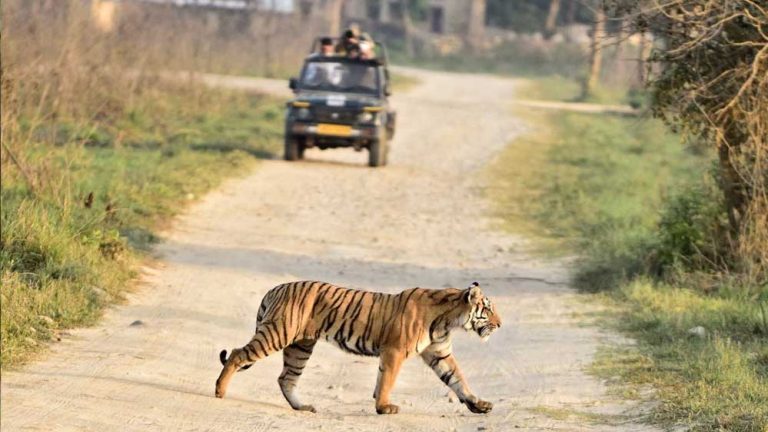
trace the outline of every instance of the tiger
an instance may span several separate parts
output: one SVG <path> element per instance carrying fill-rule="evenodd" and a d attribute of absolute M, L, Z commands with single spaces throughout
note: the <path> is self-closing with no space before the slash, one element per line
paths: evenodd
<path fill-rule="evenodd" d="M 303 281 L 278 285 L 266 293 L 258 310 L 255 334 L 245 346 L 233 349 L 227 358 L 227 350 L 222 350 L 219 355 L 223 368 L 216 382 L 215 397 L 223 398 L 234 373 L 249 368 L 257 361 L 279 350 L 283 350 L 283 369 L 277 380 L 283 396 L 294 410 L 317 412 L 313 406 L 302 403 L 296 393 L 296 385 L 318 340 L 323 339 L 352 354 L 379 357 L 378 375 L 373 395 L 377 414 L 397 414 L 400 408 L 390 402 L 390 394 L 404 359 L 418 355 L 472 413 L 489 413 L 494 405 L 474 395 L 462 373 L 452 352 L 451 331 L 460 328 L 475 333 L 485 342 L 501 325 L 501 319 L 493 303 L 483 293 L 477 281 L 464 290 L 455 288 L 437 289 L 411 288 L 396 294 L 390 294 L 352 289 L 317 281 Z"/>

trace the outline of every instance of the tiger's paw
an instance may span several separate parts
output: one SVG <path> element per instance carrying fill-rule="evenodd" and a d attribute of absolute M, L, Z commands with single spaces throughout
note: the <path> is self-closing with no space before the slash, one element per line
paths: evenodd
<path fill-rule="evenodd" d="M 221 387 L 220 383 L 217 381 L 215 389 L 215 397 L 218 398 L 224 398 L 226 391 L 225 389 Z"/>
<path fill-rule="evenodd" d="M 305 411 L 309 412 L 316 413 L 316 409 L 311 405 L 301 405 L 300 407 L 296 408 L 295 409 L 299 411 Z"/>
<path fill-rule="evenodd" d="M 379 414 L 395 414 L 399 412 L 399 407 L 396 405 L 390 404 L 379 407 L 378 405 L 376 408 L 376 412 Z"/>
<path fill-rule="evenodd" d="M 478 400 L 474 402 L 467 400 L 465 403 L 469 410 L 474 413 L 482 414 L 490 412 L 493 407 L 493 403 L 489 402 L 478 399 Z"/>

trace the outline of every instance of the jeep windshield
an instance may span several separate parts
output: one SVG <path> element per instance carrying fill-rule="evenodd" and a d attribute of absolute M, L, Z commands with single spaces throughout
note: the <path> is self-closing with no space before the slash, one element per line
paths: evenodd
<path fill-rule="evenodd" d="M 310 61 L 305 64 L 299 84 L 300 90 L 310 90 L 334 92 L 342 92 L 371 94 L 375 95 L 379 93 L 379 77 L 378 70 L 375 64 L 368 62 L 335 61 L 331 59 L 324 59 L 320 61 Z"/>

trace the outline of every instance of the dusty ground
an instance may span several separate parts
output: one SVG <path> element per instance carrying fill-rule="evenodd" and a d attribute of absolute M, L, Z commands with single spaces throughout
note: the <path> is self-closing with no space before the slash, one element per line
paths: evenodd
<path fill-rule="evenodd" d="M 191 207 L 177 222 L 160 249 L 160 265 L 146 270 L 141 289 L 123 306 L 110 311 L 99 327 L 76 331 L 43 359 L 2 377 L 2 430 L 8 430 L 373 430 L 646 430 L 614 415 L 609 425 L 573 412 L 614 414 L 637 408 L 607 396 L 605 386 L 583 372 L 605 335 L 594 327 L 581 325 L 579 316 L 588 309 L 566 286 L 567 276 L 562 266 L 527 258 L 523 240 L 492 230 L 479 173 L 483 166 L 522 129 L 510 112 L 516 83 L 501 78 L 410 71 L 421 76 L 423 84 L 394 98 L 400 121 L 388 168 L 365 168 L 366 154 L 345 150 L 308 152 L 306 162 L 265 161 L 249 177 L 233 180 Z M 354 287 L 391 292 L 410 287 L 461 287 L 478 280 L 499 308 L 505 324 L 485 345 L 472 335 L 456 334 L 455 353 L 474 392 L 496 404 L 491 415 L 473 415 L 461 405 L 448 402 L 443 384 L 417 359 L 405 364 L 391 400 L 401 406 L 401 415 L 377 417 L 371 396 L 377 371 L 376 359 L 351 356 L 323 343 L 319 344 L 298 386 L 304 401 L 317 407 L 318 414 L 293 412 L 281 396 L 276 380 L 283 364 L 278 354 L 235 376 L 226 400 L 213 398 L 219 350 L 243 345 L 250 338 L 261 296 L 277 283 L 299 279 L 316 279 Z"/>

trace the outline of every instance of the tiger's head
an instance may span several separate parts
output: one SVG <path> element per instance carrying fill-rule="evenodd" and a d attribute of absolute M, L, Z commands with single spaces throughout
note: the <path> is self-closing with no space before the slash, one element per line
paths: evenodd
<path fill-rule="evenodd" d="M 465 320 L 463 326 L 466 331 L 475 331 L 484 343 L 494 331 L 501 327 L 501 319 L 495 307 L 488 297 L 484 295 L 477 282 L 473 282 L 464 292 L 463 299 L 466 303 L 469 309 L 465 316 Z"/>

